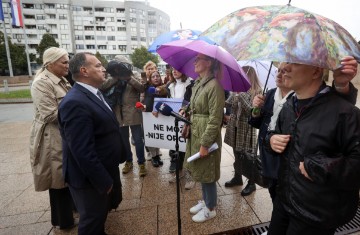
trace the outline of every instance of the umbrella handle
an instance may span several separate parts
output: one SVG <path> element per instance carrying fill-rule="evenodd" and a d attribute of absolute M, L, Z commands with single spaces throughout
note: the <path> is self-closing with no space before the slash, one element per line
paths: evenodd
<path fill-rule="evenodd" d="M 271 72 L 272 64 L 273 66 L 273 62 L 272 60 L 270 66 L 267 77 L 263 91 L 263 94 L 264 96 L 267 90 L 267 86 L 268 80 Z"/>

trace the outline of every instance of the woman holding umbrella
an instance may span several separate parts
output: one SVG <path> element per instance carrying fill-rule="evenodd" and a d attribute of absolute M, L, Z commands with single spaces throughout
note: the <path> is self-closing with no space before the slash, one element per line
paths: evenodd
<path fill-rule="evenodd" d="M 221 142 L 222 144 L 221 133 L 221 127 L 223 116 L 223 110 L 225 101 L 224 90 L 216 77 L 219 69 L 219 62 L 216 60 L 203 54 L 197 54 L 194 64 L 195 66 L 195 72 L 199 74 L 199 78 L 195 82 L 190 100 L 190 105 L 185 111 L 189 116 L 192 123 L 190 137 L 187 141 L 185 158 L 188 158 L 199 151 L 201 158 L 188 163 L 187 160 L 184 166 L 190 171 L 194 180 L 201 183 L 203 199 L 190 209 L 190 213 L 195 214 L 191 219 L 195 222 L 204 222 L 216 216 L 217 194 L 216 182 L 220 177 Z M 209 153 L 208 149 L 215 141 L 220 148 L 214 151 Z"/>

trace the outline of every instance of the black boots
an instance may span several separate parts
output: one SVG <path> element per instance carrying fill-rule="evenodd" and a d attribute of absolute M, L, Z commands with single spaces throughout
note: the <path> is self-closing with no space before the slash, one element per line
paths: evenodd
<path fill-rule="evenodd" d="M 235 177 L 225 183 L 225 187 L 231 187 L 243 185 L 243 182 L 241 177 L 240 175 L 240 180 L 237 176 L 235 179 Z"/>
<path fill-rule="evenodd" d="M 159 158 L 161 157 L 157 155 L 158 156 L 152 157 L 151 161 L 153 166 L 155 167 L 159 167 L 159 166 L 163 165 L 163 161 Z"/>
<path fill-rule="evenodd" d="M 247 196 L 249 195 L 256 190 L 256 187 L 254 183 L 252 183 L 248 182 L 248 183 L 244 189 L 242 190 L 241 195 L 243 196 Z"/>

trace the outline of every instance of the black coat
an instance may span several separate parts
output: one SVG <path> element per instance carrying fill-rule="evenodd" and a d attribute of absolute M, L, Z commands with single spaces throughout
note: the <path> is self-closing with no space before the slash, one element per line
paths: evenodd
<path fill-rule="evenodd" d="M 326 88 L 328 92 L 322 94 L 318 94 L 304 111 L 298 117 L 294 109 L 295 95 L 290 98 L 284 105 L 277 122 L 275 133 L 288 134 L 292 135 L 285 151 L 279 156 L 281 160 L 278 182 L 278 196 L 287 212 L 296 217 L 314 226 L 324 228 L 335 228 L 351 220 L 355 214 L 358 206 L 360 181 L 360 110 L 353 105 Z M 299 162 L 304 162 L 305 168 L 312 181 L 304 177 L 299 170 Z M 269 139 L 274 133 L 269 133 L 266 138 L 266 143 L 269 147 Z"/>
<path fill-rule="evenodd" d="M 259 130 L 258 138 L 260 155 L 262 163 L 262 175 L 268 178 L 277 179 L 278 177 L 278 171 L 280 164 L 280 159 L 278 155 L 272 151 L 268 151 L 264 144 L 264 142 L 268 129 L 269 124 L 271 120 L 272 114 L 273 116 L 274 97 L 276 90 L 276 88 L 270 90 L 266 93 L 266 97 L 263 108 L 262 107 L 260 116 L 255 118 L 251 116 L 248 123 Z"/>

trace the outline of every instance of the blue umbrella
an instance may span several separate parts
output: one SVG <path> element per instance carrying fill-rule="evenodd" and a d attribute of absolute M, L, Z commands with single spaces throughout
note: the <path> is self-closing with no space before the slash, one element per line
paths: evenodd
<path fill-rule="evenodd" d="M 156 49 L 163 44 L 182 39 L 195 40 L 202 40 L 207 42 L 210 44 L 214 44 L 216 43 L 212 41 L 206 37 L 202 36 L 198 36 L 201 34 L 201 31 L 188 29 L 179 29 L 181 30 L 176 30 L 167 32 L 162 34 L 156 38 L 152 44 L 150 46 L 148 50 L 149 52 L 156 53 Z"/>

